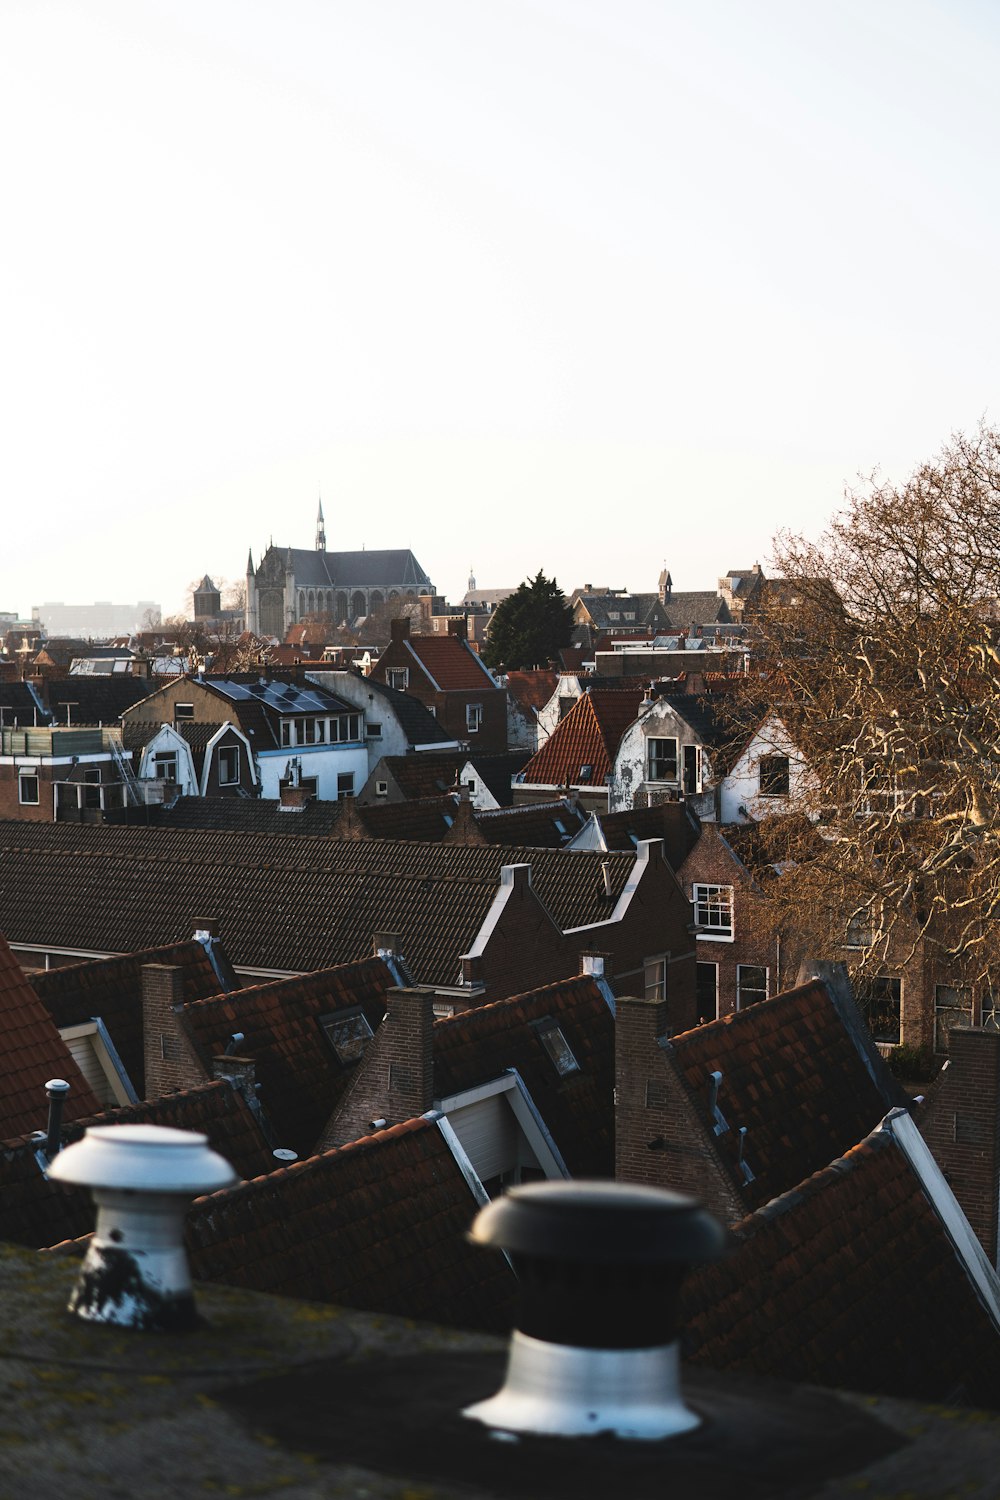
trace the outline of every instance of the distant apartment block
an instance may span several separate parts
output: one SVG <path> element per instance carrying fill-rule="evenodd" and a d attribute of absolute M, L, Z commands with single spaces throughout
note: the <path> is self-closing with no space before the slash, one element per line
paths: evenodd
<path fill-rule="evenodd" d="M 139 600 L 136 604 L 116 604 L 106 601 L 78 605 L 50 602 L 32 608 L 32 620 L 50 636 L 69 636 L 97 639 L 137 632 L 145 624 L 158 624 L 162 616 L 159 602 Z"/>

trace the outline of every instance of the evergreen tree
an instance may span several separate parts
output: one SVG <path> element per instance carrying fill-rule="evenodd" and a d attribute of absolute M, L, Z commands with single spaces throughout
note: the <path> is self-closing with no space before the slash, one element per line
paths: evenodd
<path fill-rule="evenodd" d="M 490 623 L 488 640 L 483 652 L 483 660 L 490 666 L 510 671 L 546 666 L 570 640 L 572 625 L 572 611 L 555 579 L 548 579 L 540 570 L 535 578 L 525 582 L 497 608 Z"/>

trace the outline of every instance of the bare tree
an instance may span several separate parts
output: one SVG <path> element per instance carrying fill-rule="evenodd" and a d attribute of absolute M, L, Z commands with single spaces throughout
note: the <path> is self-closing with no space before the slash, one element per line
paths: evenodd
<path fill-rule="evenodd" d="M 791 823 L 770 833 L 771 856 L 782 873 L 767 884 L 776 919 L 817 950 L 850 942 L 863 973 L 894 953 L 897 963 L 923 953 L 955 975 L 956 983 L 989 988 L 1000 970 L 1000 652 L 1000 433 L 984 426 L 971 436 L 958 435 L 900 486 L 871 480 L 846 495 L 846 504 L 817 544 L 785 533 L 775 542 L 775 564 L 785 578 L 770 581 L 750 622 L 756 678 L 748 689 L 756 710 L 763 694 L 779 709 L 814 776 L 805 807 L 810 823 Z"/>

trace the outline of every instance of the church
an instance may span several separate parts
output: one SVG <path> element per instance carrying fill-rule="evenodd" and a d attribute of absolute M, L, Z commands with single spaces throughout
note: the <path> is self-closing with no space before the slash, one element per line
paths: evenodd
<path fill-rule="evenodd" d="M 327 552 L 323 509 L 320 501 L 314 550 L 269 545 L 255 571 L 251 551 L 246 574 L 246 628 L 255 634 L 284 640 L 287 629 L 310 615 L 328 615 L 335 625 L 351 624 L 397 600 L 410 599 L 435 592 L 432 583 L 409 549 Z"/>

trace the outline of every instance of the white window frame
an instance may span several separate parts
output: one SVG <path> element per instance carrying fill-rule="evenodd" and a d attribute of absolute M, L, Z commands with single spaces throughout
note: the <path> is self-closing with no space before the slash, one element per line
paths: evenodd
<path fill-rule="evenodd" d="M 18 799 L 20 805 L 40 806 L 40 781 L 37 768 L 24 768 L 18 771 Z M 36 794 L 32 797 L 24 795 L 24 784 L 33 780 Z"/>
<path fill-rule="evenodd" d="M 646 777 L 647 781 L 679 786 L 681 763 L 677 736 L 650 736 L 645 739 Z M 654 774 L 654 764 L 669 761 L 670 756 L 661 753 L 654 755 L 653 746 L 666 745 L 673 744 L 673 775 L 669 776 Z"/>
<path fill-rule="evenodd" d="M 239 745 L 226 745 L 218 747 L 218 782 L 220 786 L 231 786 L 239 784 L 241 775 L 240 750 Z M 224 775 L 224 760 L 235 755 L 235 775 Z"/>
<path fill-rule="evenodd" d="M 483 709 L 482 703 L 466 704 L 466 725 L 468 733 L 477 733 L 482 729 Z"/>
<path fill-rule="evenodd" d="M 338 773 L 337 780 L 337 799 L 347 796 L 353 796 L 355 788 L 355 776 L 353 771 Z"/>
<path fill-rule="evenodd" d="M 153 758 L 154 779 L 177 785 L 179 767 L 178 752 L 175 750 L 154 752 Z M 166 774 L 169 769 L 170 774 Z"/>
<path fill-rule="evenodd" d="M 702 883 L 694 883 L 692 889 L 692 900 L 699 941 L 734 942 L 733 886 L 729 885 Z"/>
<path fill-rule="evenodd" d="M 668 953 L 657 954 L 644 959 L 644 998 L 648 1000 L 663 1001 L 667 1000 L 668 978 Z"/>
<path fill-rule="evenodd" d="M 393 667 L 386 668 L 386 680 L 389 687 L 397 691 L 407 691 L 409 678 L 409 667 Z"/>

